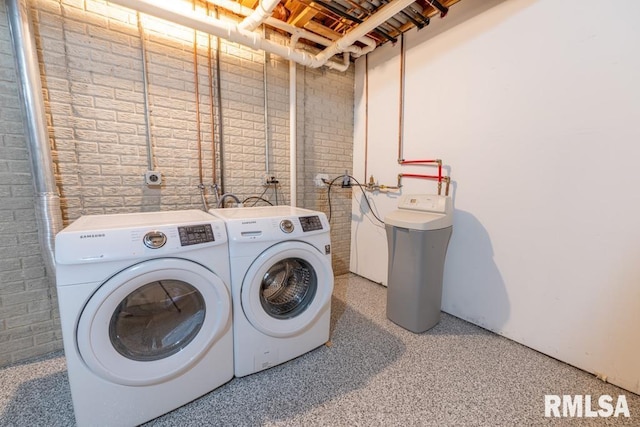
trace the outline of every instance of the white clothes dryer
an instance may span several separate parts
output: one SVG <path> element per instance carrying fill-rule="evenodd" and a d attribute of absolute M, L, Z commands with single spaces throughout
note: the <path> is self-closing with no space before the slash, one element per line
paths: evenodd
<path fill-rule="evenodd" d="M 334 281 L 332 267 L 329 223 L 324 213 L 286 206 L 267 207 L 212 209 L 211 213 L 225 220 L 229 241 L 234 331 L 234 357 L 235 375 L 239 377 L 260 371 L 293 359 L 329 341 L 331 299 Z"/>
<path fill-rule="evenodd" d="M 64 347 L 75 417 L 78 425 L 133 426 L 155 418 L 195 399 L 229 381 L 233 376 L 233 353 L 229 262 L 226 230 L 223 222 L 202 211 L 185 211 L 83 216 L 57 234 L 55 247 L 57 288 Z"/>

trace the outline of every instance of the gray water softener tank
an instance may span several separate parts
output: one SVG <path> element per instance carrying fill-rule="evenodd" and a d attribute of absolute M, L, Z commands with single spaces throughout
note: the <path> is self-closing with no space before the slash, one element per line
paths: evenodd
<path fill-rule="evenodd" d="M 388 262 L 387 317 L 396 324 L 412 332 L 421 333 L 435 326 L 440 319 L 444 265 L 447 248 L 452 233 L 453 213 L 451 196 L 429 195 L 402 195 L 397 209 L 385 217 L 385 225 L 388 243 L 389 258 Z"/>

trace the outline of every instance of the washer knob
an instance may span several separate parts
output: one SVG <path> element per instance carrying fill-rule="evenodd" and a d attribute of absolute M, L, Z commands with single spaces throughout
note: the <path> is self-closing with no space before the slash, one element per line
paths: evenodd
<path fill-rule="evenodd" d="M 160 247 L 164 246 L 167 240 L 167 236 L 163 232 L 159 231 L 151 231 L 146 234 L 143 238 L 143 242 L 148 248 L 155 249 L 162 248 Z"/>
<path fill-rule="evenodd" d="M 294 230 L 294 226 L 293 222 L 287 219 L 280 221 L 280 227 L 282 231 L 286 233 L 290 233 Z"/>

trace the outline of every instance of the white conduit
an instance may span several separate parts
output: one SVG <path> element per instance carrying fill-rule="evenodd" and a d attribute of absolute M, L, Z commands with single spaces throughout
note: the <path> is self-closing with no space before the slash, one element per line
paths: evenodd
<path fill-rule="evenodd" d="M 168 4 L 164 1 L 161 6 L 152 0 L 111 0 L 111 2 L 182 25 L 258 50 L 263 50 L 293 61 L 299 64 L 313 68 L 324 66 L 340 70 L 346 70 L 345 65 L 329 61 L 336 54 L 346 52 L 354 48 L 353 44 L 382 23 L 390 18 L 415 1 L 413 0 L 397 0 L 382 7 L 368 19 L 315 56 L 301 50 L 297 50 L 290 46 L 284 46 L 263 38 L 260 34 L 241 29 L 238 25 L 226 22 Z"/>

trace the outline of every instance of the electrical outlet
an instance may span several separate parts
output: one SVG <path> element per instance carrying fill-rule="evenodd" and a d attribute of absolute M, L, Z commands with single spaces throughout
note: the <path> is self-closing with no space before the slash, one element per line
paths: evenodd
<path fill-rule="evenodd" d="M 266 177 L 265 178 L 264 185 L 266 186 L 273 185 L 277 185 L 279 182 L 276 177 L 276 176 L 268 174 L 264 176 Z"/>
<path fill-rule="evenodd" d="M 145 174 L 145 184 L 151 186 L 160 186 L 162 183 L 162 176 L 160 172 L 156 171 L 147 171 Z"/>
<path fill-rule="evenodd" d="M 316 187 L 325 187 L 325 181 L 327 181 L 330 179 L 329 178 L 328 174 L 320 173 L 315 176 L 314 181 Z"/>
<path fill-rule="evenodd" d="M 344 188 L 351 188 L 351 179 L 349 175 L 348 170 L 345 170 L 345 174 L 343 175 L 341 187 Z"/>

